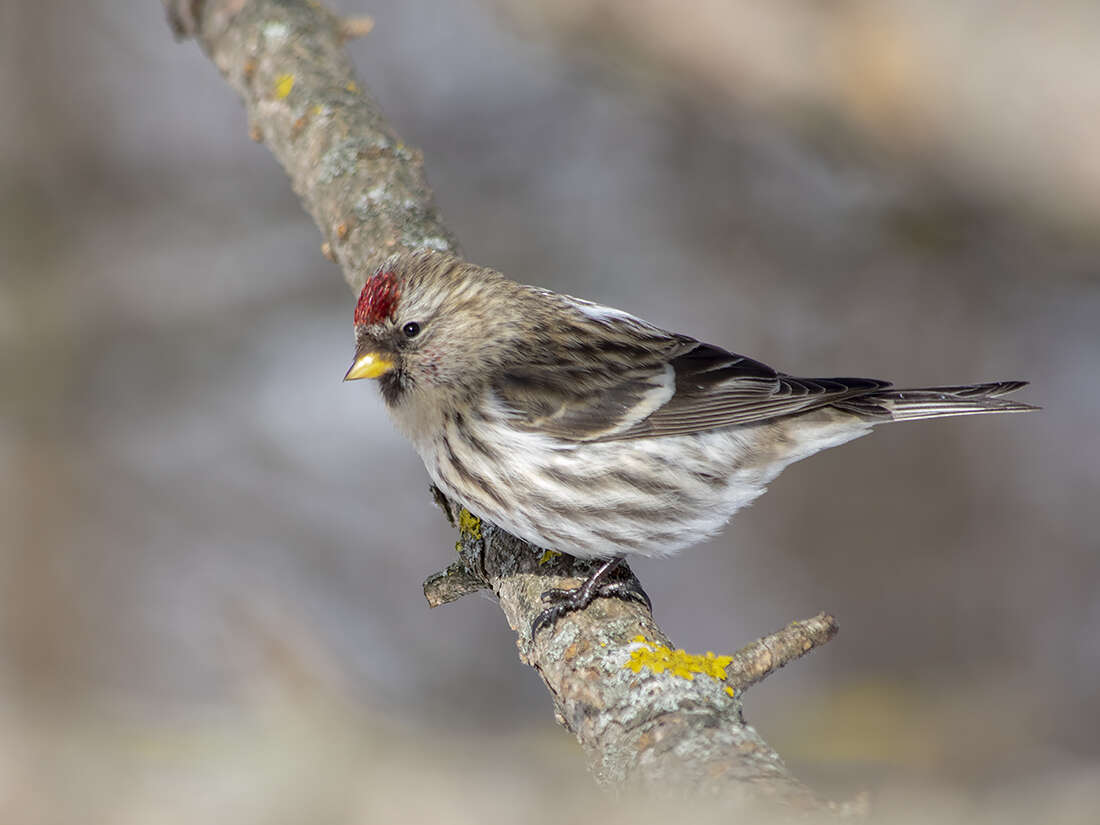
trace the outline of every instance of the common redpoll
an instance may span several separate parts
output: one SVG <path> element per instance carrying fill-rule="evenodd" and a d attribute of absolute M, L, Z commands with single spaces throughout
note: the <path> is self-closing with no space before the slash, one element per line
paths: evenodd
<path fill-rule="evenodd" d="M 876 423 L 969 414 L 1028 411 L 1035 407 L 1001 398 L 1026 384 L 1018 381 L 898 390 L 885 381 L 862 378 L 796 378 L 751 359 L 654 326 L 625 312 L 508 280 L 500 274 L 439 252 L 395 254 L 366 282 L 355 309 L 356 355 L 344 379 L 377 378 L 389 413 L 419 453 L 435 485 L 467 509 L 535 545 L 579 557 L 609 559 L 583 587 L 565 594 L 543 624 L 604 594 L 610 572 L 625 555 L 668 555 L 714 534 L 740 509 L 756 499 L 788 464 L 866 434 Z"/>

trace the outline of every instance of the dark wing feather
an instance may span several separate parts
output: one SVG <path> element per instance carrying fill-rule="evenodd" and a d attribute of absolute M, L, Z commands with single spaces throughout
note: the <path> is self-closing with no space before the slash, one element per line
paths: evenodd
<path fill-rule="evenodd" d="M 609 438 L 623 439 L 678 435 L 731 426 L 749 424 L 803 412 L 862 396 L 875 390 L 890 386 L 889 382 L 872 379 L 843 377 L 806 379 L 780 373 L 762 363 L 708 344 L 698 343 L 692 350 L 670 360 L 676 376 L 675 393 L 669 401 L 643 420 Z M 862 414 L 890 416 L 885 409 L 868 407 Z"/>
<path fill-rule="evenodd" d="M 665 396 L 663 371 L 656 369 L 649 371 L 639 369 L 614 376 L 585 376 L 571 385 L 553 385 L 542 382 L 530 374 L 509 373 L 494 383 L 495 391 L 510 413 L 513 425 L 572 441 L 587 441 L 618 437 L 618 433 L 636 426 L 651 411 L 659 408 Z"/>
<path fill-rule="evenodd" d="M 638 424 L 665 404 L 674 394 L 675 375 L 670 363 L 670 350 L 681 349 L 679 343 L 666 337 L 662 346 L 634 344 L 632 352 L 614 341 L 585 354 L 579 361 L 576 351 L 555 353 L 552 345 L 544 341 L 538 355 L 502 369 L 492 379 L 493 390 L 508 412 L 513 425 L 572 441 L 584 441 L 609 438 Z"/>
<path fill-rule="evenodd" d="M 500 369 L 493 381 L 493 390 L 516 426 L 571 441 L 598 441 L 679 435 L 768 420 L 851 399 L 890 385 L 884 381 L 854 378 L 802 379 L 779 373 L 765 364 L 683 336 L 672 335 L 628 316 L 621 320 L 614 317 L 602 318 L 594 335 L 591 322 L 554 330 L 556 334 L 543 337 L 526 357 Z M 888 412 L 868 407 L 862 414 L 889 416 Z"/>

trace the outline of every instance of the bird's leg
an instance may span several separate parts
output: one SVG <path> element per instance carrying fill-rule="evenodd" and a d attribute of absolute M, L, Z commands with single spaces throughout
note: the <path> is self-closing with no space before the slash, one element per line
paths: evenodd
<path fill-rule="evenodd" d="M 582 584 L 574 588 L 565 589 L 555 588 L 544 591 L 540 598 L 550 605 L 537 616 L 532 624 L 532 638 L 542 629 L 551 627 L 564 615 L 587 607 L 597 598 L 603 597 L 637 601 L 651 609 L 651 602 L 635 577 L 631 576 L 627 579 L 612 579 L 613 575 L 622 568 L 625 558 L 618 556 L 606 561 L 596 568 Z"/>

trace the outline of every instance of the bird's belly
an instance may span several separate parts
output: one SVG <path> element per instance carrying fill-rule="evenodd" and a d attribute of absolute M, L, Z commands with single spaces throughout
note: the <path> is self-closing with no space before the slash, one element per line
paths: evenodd
<path fill-rule="evenodd" d="M 761 444 L 767 434 L 758 426 L 684 436 L 565 445 L 561 442 L 509 429 L 497 438 L 483 434 L 471 443 L 453 431 L 421 453 L 436 485 L 470 510 L 531 543 L 580 557 L 606 557 L 616 555 L 665 556 L 702 540 L 720 530 L 734 513 L 764 492 L 767 483 L 786 465 L 762 457 Z"/>

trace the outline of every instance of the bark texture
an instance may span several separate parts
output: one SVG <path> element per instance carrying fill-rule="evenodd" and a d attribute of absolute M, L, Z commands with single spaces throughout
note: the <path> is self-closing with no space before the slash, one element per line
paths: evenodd
<path fill-rule="evenodd" d="M 430 605 L 437 606 L 484 587 L 493 590 L 516 637 L 520 658 L 538 671 L 553 698 L 557 719 L 576 735 L 600 782 L 740 799 L 772 798 L 802 809 L 820 809 L 823 804 L 789 773 L 779 756 L 742 717 L 741 691 L 835 635 L 835 621 L 824 613 L 752 643 L 732 657 L 694 656 L 673 648 L 648 609 L 639 603 L 602 599 L 532 637 L 530 626 L 543 607 L 540 595 L 547 588 L 575 586 L 587 573 L 591 564 L 535 548 L 437 497 L 448 516 L 460 529 L 459 560 L 423 584 Z M 342 20 L 311 0 L 164 0 L 176 36 L 195 37 L 245 103 L 253 139 L 263 141 L 277 158 L 323 236 L 322 252 L 340 263 L 346 281 L 355 292 L 388 254 L 404 249 L 432 248 L 458 254 L 457 242 L 440 220 L 425 179 L 422 154 L 400 140 L 356 77 L 343 47 L 346 39 L 370 31 L 369 20 Z"/>

